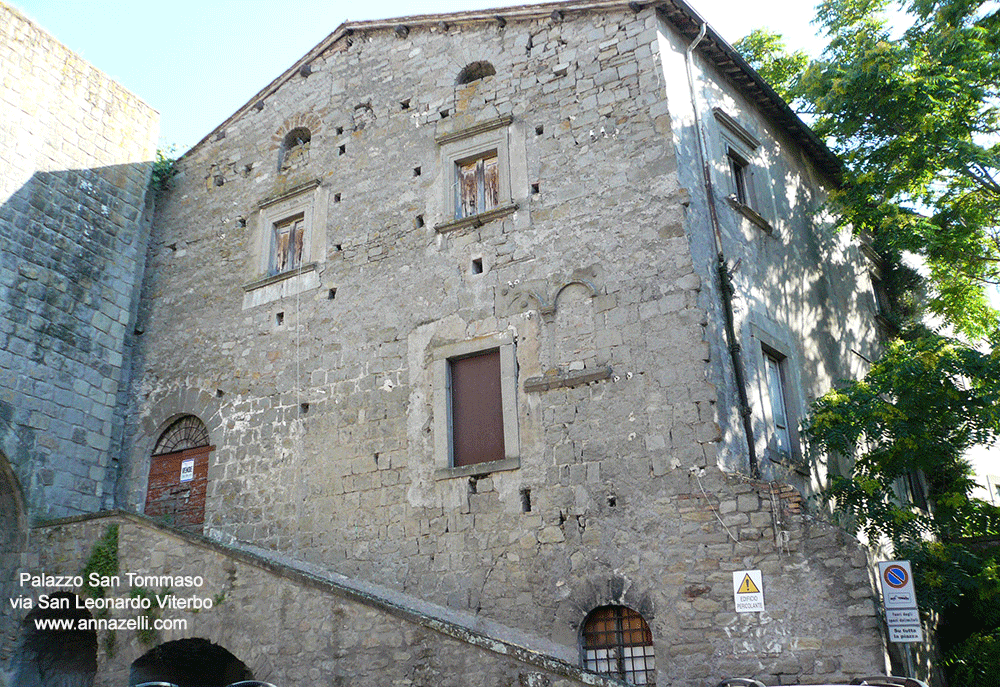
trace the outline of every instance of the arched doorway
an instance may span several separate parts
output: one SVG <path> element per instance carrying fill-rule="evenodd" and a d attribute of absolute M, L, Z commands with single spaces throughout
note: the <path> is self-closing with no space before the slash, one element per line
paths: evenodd
<path fill-rule="evenodd" d="M 20 687 L 92 687 L 97 669 L 97 632 L 86 623 L 94 619 L 87 610 L 76 608 L 77 596 L 69 592 L 58 592 L 53 594 L 40 596 L 36 608 L 27 614 L 22 624 L 22 639 L 13 660 L 13 678 L 11 684 Z"/>
<path fill-rule="evenodd" d="M 145 514 L 179 528 L 200 534 L 203 528 L 206 498 L 209 454 L 214 447 L 209 444 L 209 435 L 203 423 L 194 415 L 185 415 L 172 422 L 161 434 L 153 450 L 147 487 Z"/>
<path fill-rule="evenodd" d="M 221 687 L 245 680 L 253 680 L 253 674 L 246 665 L 226 649 L 203 638 L 188 638 L 164 643 L 152 649 L 132 663 L 129 678 L 130 687 L 149 682 L 166 682 L 182 687 Z"/>

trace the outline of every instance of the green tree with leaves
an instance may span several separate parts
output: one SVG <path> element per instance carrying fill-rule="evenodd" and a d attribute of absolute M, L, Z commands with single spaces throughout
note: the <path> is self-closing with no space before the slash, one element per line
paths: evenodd
<path fill-rule="evenodd" d="M 747 58 L 750 64 L 782 98 L 790 102 L 795 96 L 793 87 L 799 77 L 809 63 L 809 56 L 802 50 L 789 53 L 782 36 L 763 29 L 757 29 L 736 42 L 734 47 Z"/>
<path fill-rule="evenodd" d="M 971 446 L 993 442 L 1000 433 L 1000 326 L 1000 318 L 987 299 L 987 290 L 1000 282 L 1000 5 L 993 0 L 823 0 L 817 18 L 829 39 L 825 52 L 802 69 L 775 70 L 781 90 L 845 162 L 842 184 L 830 197 L 843 225 L 864 236 L 882 257 L 897 312 L 900 335 L 863 379 L 831 392 L 815 403 L 805 431 L 813 448 L 854 458 L 851 474 L 833 478 L 825 494 L 859 531 L 890 542 L 897 556 L 912 560 L 923 607 L 938 616 L 938 633 L 952 683 L 975 687 L 1000 685 L 1000 514 L 996 508 L 972 497 L 973 482 L 964 454 Z M 758 35 L 739 44 L 749 62 L 769 75 L 776 65 L 789 65 L 780 42 Z M 931 331 L 920 322 L 920 301 L 962 340 Z M 897 487 L 908 480 L 926 487 L 926 507 L 901 497 Z M 904 254 L 916 254 L 927 272 L 923 281 L 903 262 Z M 886 10 L 899 11 L 890 23 Z"/>

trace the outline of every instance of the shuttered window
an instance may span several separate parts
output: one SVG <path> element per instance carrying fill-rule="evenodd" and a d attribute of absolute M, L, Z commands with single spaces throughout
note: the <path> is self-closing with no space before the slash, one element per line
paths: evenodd
<path fill-rule="evenodd" d="M 498 156 L 495 150 L 488 154 L 479 158 L 462 162 L 456 163 L 456 205 L 455 218 L 458 219 L 486 212 L 497 207 L 499 203 L 500 186 Z"/>
<path fill-rule="evenodd" d="M 499 348 L 483 353 L 449 360 L 451 422 L 452 434 L 452 466 L 460 466 L 501 460 L 505 458 L 504 430 L 501 385 L 501 365 Z"/>
<path fill-rule="evenodd" d="M 272 254 L 270 274 L 275 275 L 301 267 L 303 247 L 305 222 L 303 217 L 298 217 L 275 225 L 273 231 Z"/>
<path fill-rule="evenodd" d="M 765 353 L 765 357 L 768 394 L 770 398 L 772 421 L 772 431 L 771 446 L 785 457 L 791 455 L 791 441 L 786 400 L 786 392 L 782 361 L 770 354 Z"/>

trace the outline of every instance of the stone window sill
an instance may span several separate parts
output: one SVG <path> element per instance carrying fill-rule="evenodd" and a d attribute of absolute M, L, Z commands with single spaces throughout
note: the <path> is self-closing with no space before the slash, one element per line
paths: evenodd
<path fill-rule="evenodd" d="M 790 454 L 771 449 L 767 449 L 767 456 L 770 461 L 788 468 L 802 475 L 809 476 L 809 466 L 805 460 L 800 456 L 796 454 L 788 455 Z"/>
<path fill-rule="evenodd" d="M 285 280 L 294 277 L 314 271 L 317 267 L 317 263 L 308 263 L 298 268 L 286 271 L 275 275 L 271 275 L 247 284 L 242 287 L 245 292 L 250 292 Z"/>
<path fill-rule="evenodd" d="M 518 208 L 517 203 L 509 203 L 485 212 L 445 222 L 435 225 L 434 229 L 439 233 L 445 233 L 468 227 L 479 227 L 485 224 L 502 218 L 515 212 Z"/>
<path fill-rule="evenodd" d="M 441 468 L 436 469 L 434 475 L 436 480 L 442 480 L 452 478 L 487 474 L 492 472 L 503 471 L 518 469 L 520 466 L 520 460 L 516 457 L 510 457 L 500 460 L 473 464 L 455 467 Z"/>
<path fill-rule="evenodd" d="M 751 207 L 741 202 L 734 196 L 728 196 L 727 200 L 732 207 L 740 214 L 769 235 L 774 235 L 774 229 L 771 224 Z"/>

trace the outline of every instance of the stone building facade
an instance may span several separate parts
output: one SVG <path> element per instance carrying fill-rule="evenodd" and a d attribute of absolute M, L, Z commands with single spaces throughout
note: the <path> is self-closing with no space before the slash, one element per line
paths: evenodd
<path fill-rule="evenodd" d="M 645 684 L 702 685 L 740 674 L 771 682 L 836 680 L 885 670 L 865 552 L 845 534 L 803 512 L 801 501 L 825 481 L 827 466 L 798 442 L 795 426 L 810 399 L 858 371 L 877 343 L 871 286 L 859 251 L 821 213 L 826 188 L 837 182 L 838 162 L 751 69 L 680 0 L 646 3 L 593 0 L 342 25 L 179 160 L 172 188 L 157 205 L 136 321 L 120 348 L 132 366 L 116 505 L 176 529 L 120 515 L 119 546 L 144 537 L 165 553 L 119 559 L 120 564 L 167 575 L 225 568 L 252 548 L 254 565 L 282 567 L 281 588 L 303 584 L 298 573 L 379 589 L 371 606 L 384 615 L 405 611 L 459 628 L 426 651 L 450 656 L 432 676 L 406 673 L 410 651 L 375 624 L 367 641 L 400 658 L 399 684 L 450 683 L 479 660 L 447 641 L 521 647 L 517 667 L 498 667 L 494 684 L 596 683 L 593 668 Z M 348 660 L 355 682 L 382 680 L 385 666 L 363 661 L 322 609 L 343 590 L 323 586 L 320 601 L 277 611 L 266 595 L 246 593 L 232 606 L 192 615 L 189 628 L 159 638 L 203 637 L 235 651 L 257 677 L 291 685 L 329 676 Z M 70 571 L 86 560 L 104 521 L 84 519 L 38 526 L 21 567 Z M 149 647 L 137 633 L 123 633 L 114 656 L 101 648 L 102 680 L 118 679 Z M 732 574 L 761 570 L 766 611 L 736 612 Z M 641 627 L 634 644 L 593 644 L 595 617 Z M 251 640 L 271 622 L 279 657 L 259 667 Z"/>
<path fill-rule="evenodd" d="M 113 506 L 124 423 L 131 342 L 152 215 L 146 216 L 146 192 L 158 128 L 158 113 L 79 57 L 5 3 L 0 4 L 0 323 L 0 590 L 5 600 L 0 616 L 0 659 L 7 660 L 15 640 L 15 613 L 6 600 L 17 559 L 11 554 L 25 544 L 29 519 L 93 512 Z"/>

